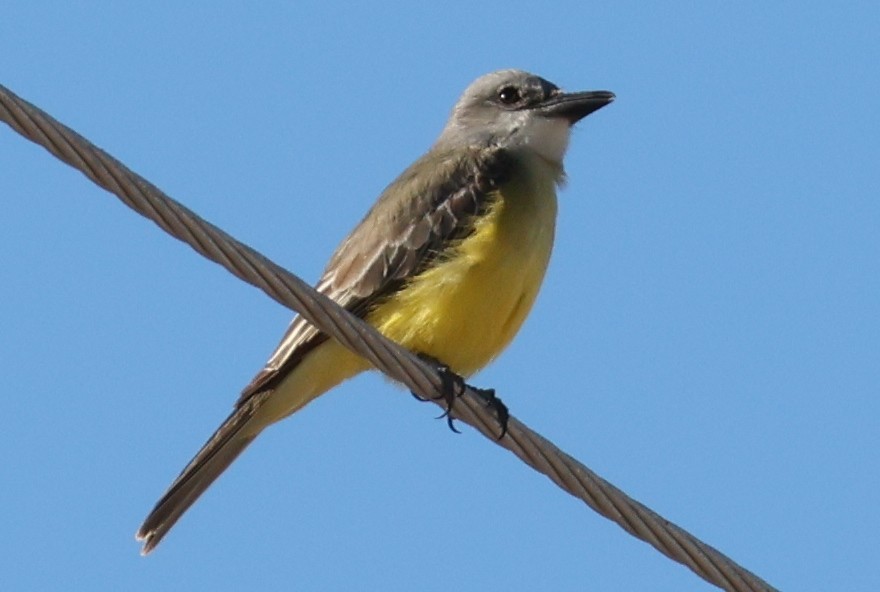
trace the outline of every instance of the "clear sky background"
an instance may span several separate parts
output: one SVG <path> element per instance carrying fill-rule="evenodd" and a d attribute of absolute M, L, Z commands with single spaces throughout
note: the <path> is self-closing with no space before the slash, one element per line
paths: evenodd
<path fill-rule="evenodd" d="M 534 71 L 570 90 L 609 89 L 619 100 L 579 124 L 566 162 L 570 181 L 562 193 L 555 255 L 535 310 L 511 349 L 472 382 L 496 388 L 515 415 L 635 497 L 785 590 L 877 590 L 880 384 L 880 66 L 880 6 L 875 2 L 668 2 L 445 2 L 377 6 L 323 1 L 290 3 L 85 3 L 74 9 L 55 2 L 6 3 L 0 21 L 0 82 L 79 131 L 203 216 L 310 281 L 385 185 L 433 142 L 462 88 L 484 72 L 510 66 Z M 359 377 L 267 432 L 199 502 L 149 558 L 140 557 L 133 533 L 164 489 L 223 418 L 284 331 L 291 313 L 175 241 L 72 170 L 4 127 L 0 131 L 0 401 L 0 587 L 4 590 L 705 590 L 709 585 L 595 513 L 471 430 L 452 435 L 436 412 L 376 375 Z"/>

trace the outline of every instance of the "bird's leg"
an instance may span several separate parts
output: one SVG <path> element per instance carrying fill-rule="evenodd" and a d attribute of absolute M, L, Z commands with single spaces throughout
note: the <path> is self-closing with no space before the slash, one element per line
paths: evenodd
<path fill-rule="evenodd" d="M 496 395 L 494 389 L 483 389 L 467 385 L 462 377 L 455 373 L 445 364 L 433 357 L 425 354 L 418 354 L 419 358 L 431 364 L 439 373 L 443 382 L 442 395 L 433 399 L 443 398 L 446 404 L 446 411 L 439 418 L 446 417 L 449 428 L 456 433 L 461 433 L 454 425 L 451 412 L 455 399 L 460 397 L 468 387 L 494 412 L 499 422 L 501 430 L 498 440 L 504 437 L 508 430 L 509 413 L 508 408 Z M 411 391 L 412 396 L 423 402 L 428 400 Z"/>

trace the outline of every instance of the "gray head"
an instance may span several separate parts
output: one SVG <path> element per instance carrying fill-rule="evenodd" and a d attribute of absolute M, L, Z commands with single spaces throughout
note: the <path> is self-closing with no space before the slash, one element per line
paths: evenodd
<path fill-rule="evenodd" d="M 477 79 L 464 92 L 458 101 L 437 143 L 438 146 L 475 145 L 493 144 L 515 147 L 530 147 L 549 160 L 560 163 L 567 146 L 571 126 L 584 117 L 611 102 L 615 95 L 607 91 L 595 91 L 566 93 L 552 83 L 538 76 L 519 70 L 510 69 L 493 72 Z"/>

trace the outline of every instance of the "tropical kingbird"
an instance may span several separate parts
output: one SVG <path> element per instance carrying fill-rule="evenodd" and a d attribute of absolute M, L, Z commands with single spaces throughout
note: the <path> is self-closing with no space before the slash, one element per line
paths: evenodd
<path fill-rule="evenodd" d="M 614 100 L 614 94 L 604 91 L 566 93 L 547 80 L 520 70 L 502 70 L 480 77 L 464 91 L 436 143 L 393 182 L 334 253 L 316 287 L 321 292 L 398 343 L 466 378 L 486 365 L 506 347 L 520 327 L 537 296 L 550 256 L 557 212 L 556 189 L 564 179 L 563 160 L 573 124 Z M 138 530 L 144 554 L 149 553 L 190 506 L 265 428 L 298 410 L 339 383 L 372 366 L 297 315 L 267 363 L 243 391 L 232 412 L 171 485 Z"/>

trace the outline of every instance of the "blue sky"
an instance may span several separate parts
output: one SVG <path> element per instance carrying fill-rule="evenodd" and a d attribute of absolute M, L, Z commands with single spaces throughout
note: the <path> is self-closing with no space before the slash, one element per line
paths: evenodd
<path fill-rule="evenodd" d="M 504 3 L 361 6 L 333 2 L 188 4 L 22 3 L 5 7 L 0 26 L 0 82 L 79 131 L 197 212 L 308 280 L 315 280 L 332 250 L 389 181 L 433 142 L 458 94 L 476 76 L 501 67 L 527 68 L 571 90 L 612 89 L 619 100 L 578 125 L 569 154 L 553 262 L 534 312 L 510 350 L 472 382 L 494 387 L 517 416 L 627 492 L 785 590 L 877 589 L 876 555 L 880 338 L 879 8 L 876 3 Z M 709 585 L 600 517 L 470 429 L 454 436 L 435 413 L 377 375 L 358 377 L 266 433 L 184 518 L 153 555 L 142 559 L 132 535 L 160 493 L 228 412 L 239 391 L 270 354 L 291 313 L 159 231 L 75 172 L 4 127 L 0 132 L 0 328 L 0 368 L 5 406 L 0 434 L 0 569 L 4 590 L 359 590 L 703 590 Z"/>

